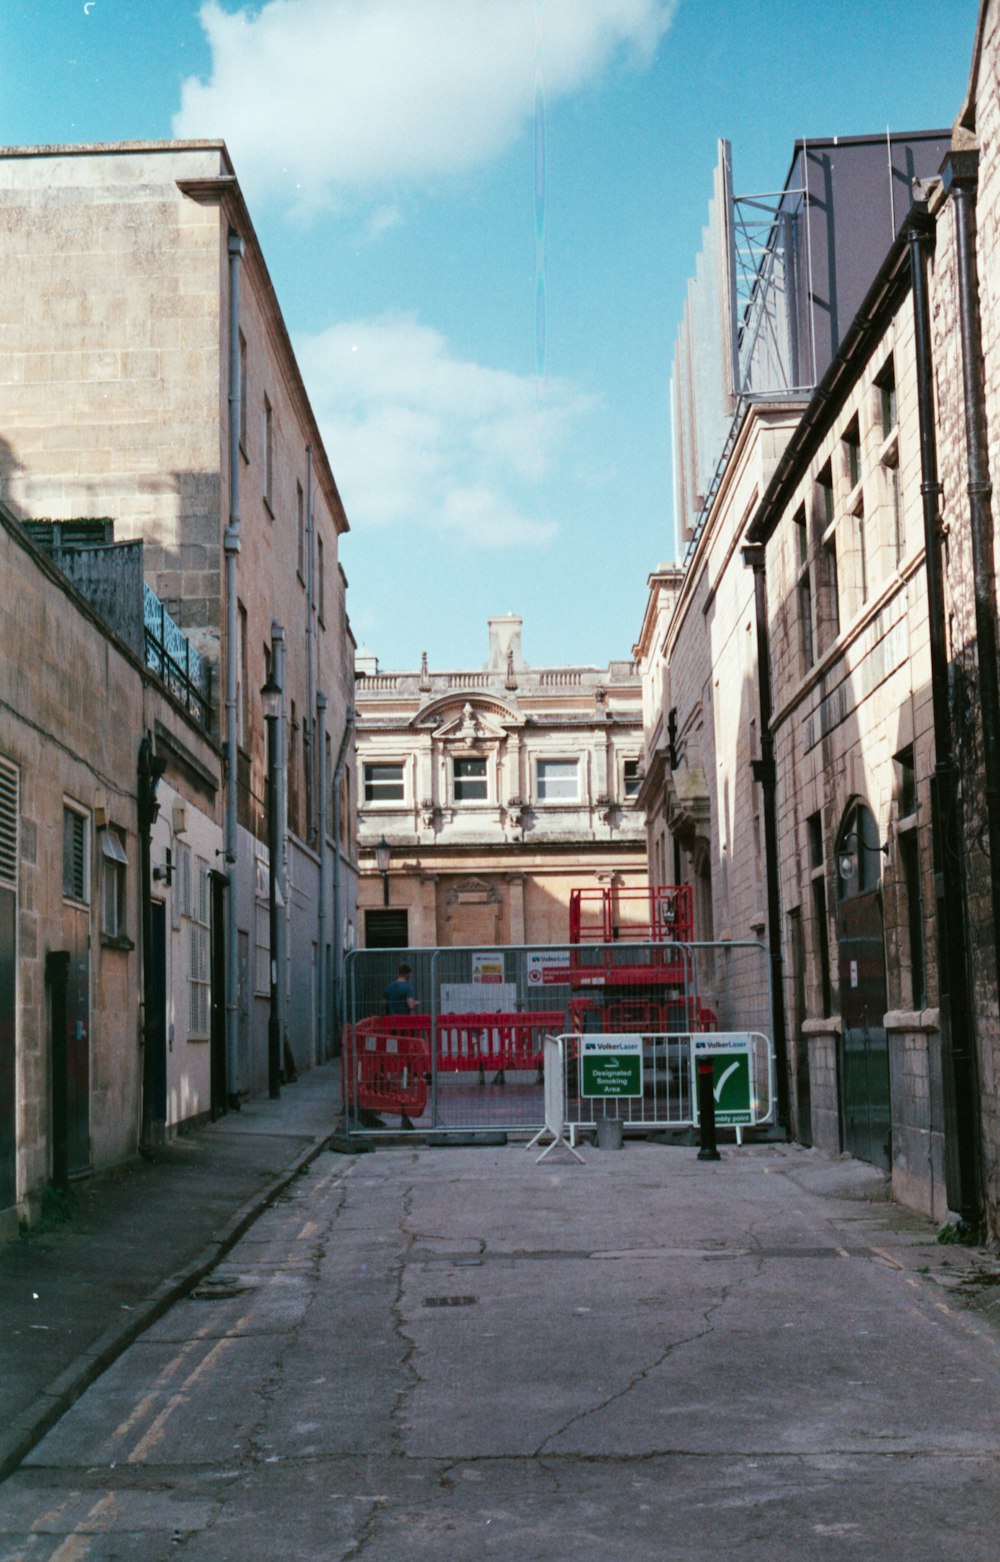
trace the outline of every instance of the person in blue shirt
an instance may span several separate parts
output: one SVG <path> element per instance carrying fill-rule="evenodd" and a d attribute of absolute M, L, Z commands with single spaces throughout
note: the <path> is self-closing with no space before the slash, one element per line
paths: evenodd
<path fill-rule="evenodd" d="M 385 1014 L 390 1015 L 405 1015 L 414 1011 L 417 1005 L 412 984 L 409 979 L 411 974 L 411 967 L 405 963 L 401 963 L 398 969 L 397 977 L 387 985 L 384 996 L 385 1000 Z"/>

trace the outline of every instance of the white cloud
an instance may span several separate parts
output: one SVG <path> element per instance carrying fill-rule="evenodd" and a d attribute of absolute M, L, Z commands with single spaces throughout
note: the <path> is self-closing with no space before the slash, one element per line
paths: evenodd
<path fill-rule="evenodd" d="M 530 117 L 539 79 L 550 102 L 592 82 L 623 49 L 648 60 L 667 28 L 678 0 L 270 0 L 258 9 L 224 10 L 218 0 L 204 0 L 199 15 L 213 55 L 210 79 L 186 78 L 172 128 L 180 137 L 225 136 L 242 179 L 258 195 L 276 195 L 303 207 L 335 202 L 340 192 L 468 170 L 488 162 L 510 144 Z"/>
<path fill-rule="evenodd" d="M 469 547 L 491 549 L 545 545 L 555 534 L 555 524 L 536 515 L 545 461 L 594 403 L 567 383 L 551 379 L 546 383 L 544 409 L 538 406 L 535 380 L 455 357 L 441 335 L 408 316 L 391 315 L 332 326 L 320 334 L 297 338 L 296 351 L 352 527 L 403 526 L 441 532 Z"/>

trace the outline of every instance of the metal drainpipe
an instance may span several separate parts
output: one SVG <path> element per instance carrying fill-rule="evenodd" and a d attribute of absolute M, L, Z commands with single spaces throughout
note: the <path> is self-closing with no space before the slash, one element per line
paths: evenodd
<path fill-rule="evenodd" d="M 306 624 L 307 696 L 304 729 L 307 747 L 305 759 L 307 805 L 306 838 L 309 844 L 314 844 L 316 833 L 316 799 L 315 795 L 316 763 L 313 722 L 314 706 L 314 657 L 315 643 L 314 558 L 313 469 L 311 445 L 307 445 L 306 546 L 307 619 Z"/>
<path fill-rule="evenodd" d="M 985 402 L 979 283 L 976 256 L 978 152 L 952 152 L 945 165 L 943 182 L 955 201 L 960 333 L 962 351 L 969 504 L 985 775 L 984 779 L 991 869 L 991 885 L 995 963 L 1000 975 L 1000 686 L 998 680 L 996 584 L 988 445 L 984 425 Z"/>
<path fill-rule="evenodd" d="M 333 820 L 333 1009 L 332 1019 L 335 1037 L 339 1042 L 343 1015 L 343 913 L 341 899 L 340 790 L 340 782 L 355 728 L 355 712 L 353 707 L 347 706 L 345 725 L 332 780 Z"/>
<path fill-rule="evenodd" d="M 317 973 L 317 1021 L 313 1041 L 313 1066 L 324 1060 L 326 1025 L 327 974 L 325 947 L 326 941 L 327 853 L 325 730 L 327 699 L 323 690 L 316 693 L 316 722 L 318 789 L 318 829 L 319 879 L 317 925 L 318 958 Z"/>
<path fill-rule="evenodd" d="M 287 1049 L 288 938 L 289 904 L 288 881 L 287 774 L 287 720 L 285 698 L 285 638 L 282 624 L 272 620 L 271 629 L 274 678 L 281 690 L 280 714 L 277 725 L 276 786 L 276 805 L 278 824 L 278 849 L 276 876 L 280 905 L 277 921 L 277 941 L 274 953 L 277 970 L 277 1011 L 282 1063 Z"/>
<path fill-rule="evenodd" d="M 752 762 L 753 778 L 762 786 L 769 953 L 771 971 L 773 1039 L 774 1043 L 778 1126 L 790 1130 L 790 1101 L 787 1032 L 784 992 L 776 813 L 776 767 L 771 727 L 772 709 L 765 549 L 762 543 L 746 544 L 742 550 L 744 564 L 753 570 L 756 617 L 761 757 Z"/>
<path fill-rule="evenodd" d="M 240 267 L 244 251 L 243 240 L 231 230 L 228 239 L 229 275 L 229 361 L 228 380 L 229 448 L 229 516 L 224 538 L 226 613 L 226 692 L 224 854 L 227 875 L 226 956 L 226 1035 L 227 1091 L 230 1106 L 239 1106 L 240 1069 L 238 1019 L 238 989 L 239 985 L 237 872 L 238 862 L 237 789 L 238 744 L 238 593 L 237 566 L 240 549 L 240 424 L 241 374 L 239 336 L 240 302 Z"/>
<path fill-rule="evenodd" d="M 934 227 L 923 202 L 912 206 L 906 225 L 912 284 L 926 576 L 927 580 L 932 707 L 935 749 L 931 823 L 942 882 L 936 908 L 939 938 L 944 950 L 948 982 L 947 1023 L 941 1027 L 945 1092 L 954 1102 L 955 1135 L 947 1156 L 949 1204 L 971 1230 L 980 1223 L 978 1094 L 971 1020 L 962 846 L 957 820 L 955 772 L 950 721 L 947 622 L 943 566 L 943 540 L 939 511 L 941 488 L 938 471 L 930 323 L 925 256 L 934 239 Z"/>

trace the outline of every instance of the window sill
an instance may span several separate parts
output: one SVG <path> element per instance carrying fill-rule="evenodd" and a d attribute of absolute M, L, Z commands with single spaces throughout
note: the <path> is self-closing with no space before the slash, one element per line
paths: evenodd
<path fill-rule="evenodd" d="M 134 942 L 126 935 L 111 935 L 101 932 L 100 937 L 100 947 L 125 952 L 132 952 L 135 947 Z"/>

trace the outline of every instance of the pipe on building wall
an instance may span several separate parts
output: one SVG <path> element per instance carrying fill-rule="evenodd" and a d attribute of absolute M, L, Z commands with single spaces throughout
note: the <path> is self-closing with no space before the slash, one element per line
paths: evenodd
<path fill-rule="evenodd" d="M 333 843 L 333 1003 L 332 1019 L 335 1041 L 339 1043 L 343 1019 L 343 968 L 344 946 L 341 882 L 340 793 L 341 778 L 354 734 L 356 715 L 354 708 L 348 705 L 345 716 L 345 724 L 332 779 Z"/>
<path fill-rule="evenodd" d="M 956 784 L 950 716 L 947 614 L 944 586 L 943 538 L 939 512 L 941 489 L 938 467 L 934 398 L 934 372 L 927 280 L 927 253 L 934 241 L 934 225 L 923 202 L 913 205 L 905 229 L 910 261 L 914 324 L 922 503 L 927 587 L 932 706 L 935 752 L 931 823 L 942 888 L 936 909 L 939 940 L 944 952 L 948 988 L 947 1001 L 941 1000 L 944 1091 L 952 1104 L 954 1132 L 946 1135 L 949 1205 L 971 1229 L 978 1229 L 981 1216 L 978 1086 L 971 1020 L 964 867 L 956 804 Z"/>
<path fill-rule="evenodd" d="M 325 1053 L 327 984 L 326 937 L 327 859 L 327 841 L 325 727 L 327 699 L 323 690 L 316 693 L 316 728 L 318 771 L 318 829 L 319 883 L 317 917 L 317 936 L 318 954 L 316 980 L 316 1024 L 313 1040 L 313 1066 L 323 1061 Z"/>
<path fill-rule="evenodd" d="M 227 1093 L 230 1106 L 238 1106 L 240 1083 L 238 994 L 239 982 L 237 869 L 238 863 L 238 834 L 237 819 L 239 622 L 238 617 L 238 559 L 240 551 L 240 431 L 241 377 L 239 325 L 240 315 L 240 268 L 244 250 L 242 239 L 232 230 L 228 238 L 229 280 L 229 356 L 228 379 L 229 459 L 229 516 L 224 538 L 226 613 L 225 779 L 224 852 L 227 878 L 226 913 L 226 1057 Z"/>
<path fill-rule="evenodd" d="M 978 152 L 951 152 L 942 169 L 944 186 L 954 201 L 967 460 L 969 511 L 979 675 L 979 694 L 983 736 L 984 778 L 990 860 L 995 966 L 1000 977 L 1000 690 L 993 517 L 988 442 L 985 424 L 985 390 L 977 252 Z"/>
<path fill-rule="evenodd" d="M 287 821 L 287 721 L 285 695 L 285 637 L 282 623 L 273 620 L 271 626 L 273 672 L 275 680 L 281 690 L 280 713 L 277 724 L 277 738 L 275 762 L 276 792 L 274 804 L 277 821 L 277 859 L 275 871 L 280 912 L 277 918 L 277 938 L 271 957 L 276 961 L 277 980 L 277 1017 L 282 1059 L 287 1055 L 287 1002 L 289 986 L 288 937 L 290 909 L 288 887 L 288 859 L 289 841 Z"/>
<path fill-rule="evenodd" d="M 765 549 L 763 543 L 749 543 L 742 548 L 743 563 L 753 571 L 755 604 L 761 757 L 752 763 L 753 778 L 762 788 L 769 955 L 771 970 L 773 1039 L 775 1060 L 778 1125 L 786 1130 L 790 1129 L 790 1090 L 782 947 L 781 910 L 778 859 L 776 801 L 776 768 L 772 727 L 772 705 Z"/>

